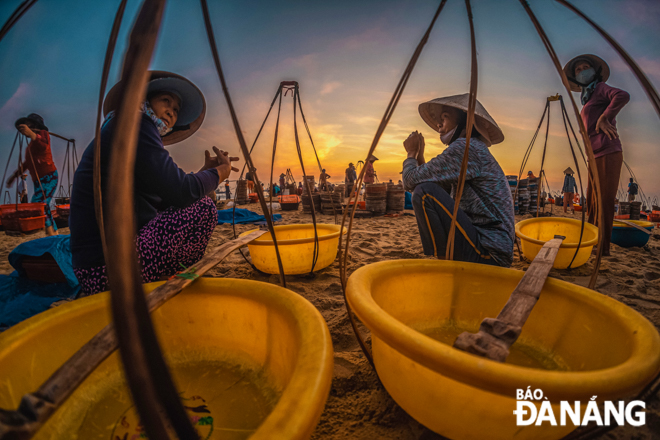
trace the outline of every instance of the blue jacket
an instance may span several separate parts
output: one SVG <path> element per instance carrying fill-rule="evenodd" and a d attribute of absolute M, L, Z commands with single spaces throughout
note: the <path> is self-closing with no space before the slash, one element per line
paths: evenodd
<path fill-rule="evenodd" d="M 134 182 L 134 208 L 138 231 L 160 212 L 170 207 L 181 208 L 189 206 L 217 188 L 220 179 L 216 169 L 187 174 L 177 166 L 164 146 L 155 124 L 148 116 L 142 115 L 136 155 Z M 74 268 L 90 268 L 105 265 L 99 229 L 95 218 L 93 180 L 94 141 L 86 148 L 75 174 L 72 191 L 69 222 L 71 237 L 71 249 Z M 107 185 L 109 177 L 110 147 L 117 118 L 112 118 L 101 130 L 101 175 L 104 212 L 108 209 Z"/>

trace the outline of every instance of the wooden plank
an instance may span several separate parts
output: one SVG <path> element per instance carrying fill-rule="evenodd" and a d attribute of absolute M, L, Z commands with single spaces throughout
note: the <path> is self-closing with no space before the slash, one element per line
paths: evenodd
<path fill-rule="evenodd" d="M 652 231 L 650 231 L 638 225 L 631 221 L 627 220 L 620 219 L 616 219 L 613 221 L 622 223 L 627 225 L 644 232 L 649 235 L 652 235 Z"/>
<path fill-rule="evenodd" d="M 509 349 L 519 336 L 523 326 L 536 303 L 557 255 L 559 248 L 565 237 L 556 236 L 544 245 L 532 262 L 526 273 L 520 281 L 496 319 L 492 318 L 484 318 L 477 333 L 463 332 L 457 338 L 454 344 L 456 348 L 494 360 L 504 362 L 509 353 Z"/>
<path fill-rule="evenodd" d="M 24 439 L 31 438 L 37 431 L 82 382 L 92 373 L 97 366 L 119 347 L 112 322 L 105 327 L 61 366 L 36 392 L 25 395 L 17 411 L 0 410 L 0 440 L 17 438 Z M 195 266 L 194 274 L 200 276 L 218 264 L 232 252 L 264 234 L 267 230 L 259 230 L 219 246 L 206 254 Z M 147 295 L 147 303 L 151 313 L 195 281 L 193 277 L 181 277 L 175 276 Z"/>

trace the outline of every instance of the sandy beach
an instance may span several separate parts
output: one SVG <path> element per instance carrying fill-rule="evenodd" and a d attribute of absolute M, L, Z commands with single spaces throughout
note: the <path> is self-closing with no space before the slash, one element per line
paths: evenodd
<path fill-rule="evenodd" d="M 318 272 L 313 278 L 306 276 L 287 276 L 288 288 L 308 299 L 321 313 L 326 320 L 331 334 L 335 353 L 334 375 L 331 392 L 324 411 L 312 439 L 443 439 L 420 425 L 396 404 L 381 385 L 362 353 L 354 336 L 345 310 L 339 276 L 339 264 L 336 260 L 331 266 Z M 603 258 L 596 290 L 631 307 L 646 317 L 660 330 L 660 230 L 656 228 L 647 248 L 622 248 L 612 244 L 612 256 Z M 366 264 L 385 260 L 430 258 L 423 255 L 415 218 L 412 214 L 398 217 L 383 217 L 364 219 L 355 219 L 350 256 L 349 273 Z M 660 439 L 660 398 L 656 395 L 647 405 L 646 426 L 637 428 L 628 426 L 617 428 L 603 438 L 630 439 Z M 237 251 L 207 274 L 214 277 L 228 277 L 250 279 L 277 284 L 279 276 L 262 274 L 252 269 Z M 0 273 L 9 274 L 12 270 L 7 260 L 8 253 L 19 243 L 44 236 L 40 233 L 25 237 L 11 237 L 0 234 Z M 549 276 L 586 287 L 589 280 L 592 264 L 587 264 L 575 270 L 552 270 Z M 208 248 L 220 245 L 233 237 L 232 226 L 218 224 Z M 283 218 L 278 224 L 310 223 L 311 216 L 299 212 L 279 212 Z M 530 264 L 520 259 L 516 248 L 513 268 L 525 270 Z M 334 216 L 319 215 L 319 222 L 334 223 Z M 555 207 L 553 215 L 580 218 L 578 214 L 565 214 Z M 238 225 L 235 230 L 240 233 L 255 227 Z M 242 206 L 260 213 L 257 205 Z M 530 217 L 516 216 L 517 221 Z M 67 234 L 69 229 L 61 229 L 60 233 Z M 366 336 L 369 332 L 361 327 Z"/>

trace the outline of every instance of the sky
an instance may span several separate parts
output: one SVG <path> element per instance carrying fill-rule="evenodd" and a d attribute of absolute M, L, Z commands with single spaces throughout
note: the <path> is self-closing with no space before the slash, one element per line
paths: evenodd
<path fill-rule="evenodd" d="M 223 69 L 246 141 L 251 145 L 281 81 L 299 81 L 302 105 L 321 162 L 334 182 L 342 181 L 347 163 L 364 160 L 379 123 L 403 71 L 439 4 L 439 0 L 337 0 L 330 2 L 316 0 L 208 1 Z M 34 111 L 43 116 L 50 131 L 75 139 L 79 157 L 93 138 L 101 74 L 109 35 L 119 1 L 39 0 L 0 41 L 0 164 L 6 164 L 15 135 L 14 121 Z M 575 128 L 577 123 L 561 81 L 528 16 L 517 0 L 472 0 L 478 56 L 478 98 L 501 128 L 506 140 L 490 149 L 506 174 L 517 174 L 542 114 L 548 95 L 563 94 Z M 464 0 L 449 0 L 434 28 L 394 114 L 376 150 L 376 171 L 381 181 L 398 180 L 405 154 L 401 141 L 417 129 L 425 136 L 427 160 L 444 150 L 437 134 L 420 119 L 418 104 L 438 97 L 466 93 L 470 85 L 470 36 Z M 607 84 L 629 91 L 632 99 L 617 118 L 625 158 L 647 196 L 660 198 L 660 175 L 657 164 L 660 121 L 637 80 L 617 53 L 585 22 L 560 4 L 549 0 L 528 1 L 551 40 L 562 64 L 581 53 L 595 53 L 607 60 L 612 72 Z M 151 68 L 175 72 L 192 80 L 204 93 L 208 110 L 202 127 L 187 140 L 167 148 L 177 164 L 186 171 L 197 171 L 203 163 L 203 151 L 215 146 L 241 156 L 206 37 L 200 5 L 194 0 L 169 0 Z M 630 53 L 657 89 L 660 85 L 660 2 L 653 0 L 575 0 L 571 1 L 605 29 Z M 551 191 L 560 191 L 565 167 L 574 167 L 558 103 L 552 103 L 545 167 Z M 292 94 L 283 99 L 274 178 L 289 167 L 298 181 L 302 174 L 294 143 Z M 128 36 L 142 1 L 129 0 L 113 61 L 108 88 L 118 81 Z M 255 147 L 253 156 L 261 181 L 269 178 L 275 120 L 273 113 Z M 320 173 L 301 120 L 297 120 L 307 174 Z M 544 131 L 534 145 L 527 168 L 537 174 L 540 168 Z M 62 168 L 67 142 L 52 138 L 52 150 L 57 167 Z M 3 24 L 22 0 L 0 1 L 0 20 Z M 624 167 L 621 176 L 626 183 L 630 175 Z M 15 168 L 17 157 L 15 152 L 9 168 Z M 64 176 L 60 183 L 66 188 L 69 183 Z"/>

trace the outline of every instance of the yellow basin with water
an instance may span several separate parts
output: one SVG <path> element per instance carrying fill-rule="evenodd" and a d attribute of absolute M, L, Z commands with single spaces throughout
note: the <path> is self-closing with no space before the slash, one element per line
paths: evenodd
<path fill-rule="evenodd" d="M 572 260 L 579 243 L 581 224 L 580 220 L 564 218 L 532 218 L 518 222 L 515 227 L 516 235 L 521 239 L 522 253 L 529 260 L 533 260 L 546 242 L 558 235 L 566 237 L 559 250 L 553 268 L 564 269 L 568 267 Z M 582 243 L 571 267 L 576 268 L 586 263 L 591 255 L 593 247 L 598 241 L 598 227 L 585 222 Z"/>
<path fill-rule="evenodd" d="M 333 353 L 330 335 L 324 320 L 316 308 L 300 296 L 279 286 L 247 280 L 202 278 L 152 314 L 156 331 L 184 404 L 202 439 L 308 439 L 316 426 L 328 396 L 333 372 Z M 16 409 L 22 395 L 33 391 L 78 349 L 110 321 L 109 293 L 102 293 L 46 311 L 0 334 L 0 408 Z M 96 369 L 42 428 L 35 439 L 129 439 L 141 432 L 122 371 L 119 354 L 115 352 Z M 149 291 L 162 283 L 150 283 L 144 288 Z"/>
<path fill-rule="evenodd" d="M 437 433 L 452 439 L 558 439 L 573 430 L 574 426 L 516 426 L 516 389 L 541 389 L 551 402 L 559 424 L 559 401 L 578 401 L 586 404 L 593 395 L 599 400 L 618 400 L 638 393 L 660 370 L 660 336 L 652 324 L 629 307 L 597 292 L 555 279 L 548 279 L 542 293 L 506 363 L 499 363 L 455 349 L 451 345 L 459 333 L 465 330 L 476 332 L 484 317 L 496 317 L 523 275 L 522 271 L 462 262 L 427 260 L 395 260 L 372 264 L 359 269 L 348 279 L 347 296 L 349 303 L 359 318 L 371 331 L 374 360 L 379 377 L 394 400 L 415 419 Z"/>
<path fill-rule="evenodd" d="M 275 232 L 285 274 L 295 275 L 311 273 L 314 253 L 314 224 L 275 225 Z M 276 254 L 271 234 L 269 232 L 249 243 L 248 246 L 253 264 L 262 272 L 273 274 L 278 274 L 279 272 Z M 313 271 L 321 270 L 334 262 L 338 249 L 340 225 L 322 224 L 317 224 L 319 246 L 318 259 Z M 241 236 L 246 235 L 254 231 L 245 231 Z"/>

